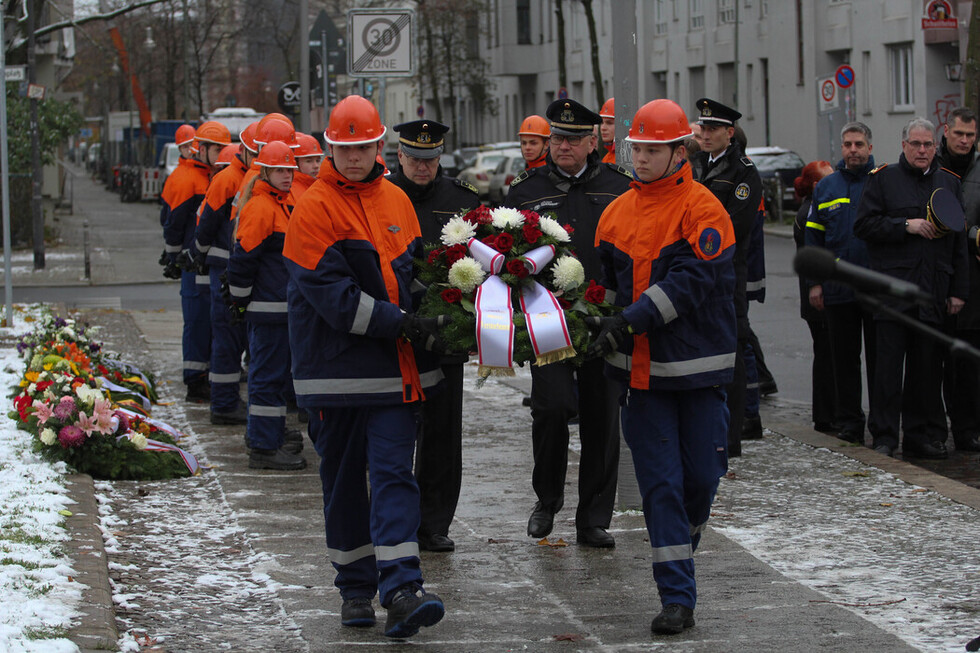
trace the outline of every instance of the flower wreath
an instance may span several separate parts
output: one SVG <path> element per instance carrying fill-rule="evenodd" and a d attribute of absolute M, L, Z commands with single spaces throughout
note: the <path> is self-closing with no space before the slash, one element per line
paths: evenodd
<path fill-rule="evenodd" d="M 509 208 L 490 209 L 482 206 L 450 219 L 442 229 L 441 244 L 428 246 L 426 259 L 417 261 L 420 281 L 428 287 L 418 313 L 423 316 L 452 315 L 453 321 L 441 330 L 449 351 L 476 352 L 480 355 L 480 376 L 515 374 L 510 363 L 534 362 L 537 366 L 565 359 L 580 365 L 591 338 L 584 317 L 608 315 L 616 309 L 605 301 L 605 289 L 593 280 L 586 282 L 584 271 L 569 243 L 573 229 L 548 216 Z"/>

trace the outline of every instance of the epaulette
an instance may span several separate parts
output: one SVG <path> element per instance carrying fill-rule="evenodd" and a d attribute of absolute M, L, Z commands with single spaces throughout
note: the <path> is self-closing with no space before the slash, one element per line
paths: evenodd
<path fill-rule="evenodd" d="M 475 194 L 480 194 L 477 188 L 464 180 L 459 179 L 455 177 L 454 181 L 456 185 L 467 190 L 472 192 Z"/>
<path fill-rule="evenodd" d="M 869 172 L 868 174 L 871 175 L 875 174 L 881 170 L 887 167 L 889 165 L 886 163 L 878 166 Z"/>
<path fill-rule="evenodd" d="M 522 171 L 519 175 L 514 178 L 510 185 L 512 187 L 514 187 L 531 176 L 531 172 L 536 169 L 527 170 Z"/>
<path fill-rule="evenodd" d="M 961 179 L 960 175 L 947 168 L 940 166 L 940 169 L 952 175 L 958 179 Z"/>
<path fill-rule="evenodd" d="M 634 180 L 635 178 L 630 170 L 619 165 L 614 163 L 605 163 L 609 168 L 629 178 L 629 179 Z"/>
<path fill-rule="evenodd" d="M 754 164 L 751 159 L 747 156 L 743 156 L 739 159 L 743 165 L 747 167 L 754 167 Z"/>

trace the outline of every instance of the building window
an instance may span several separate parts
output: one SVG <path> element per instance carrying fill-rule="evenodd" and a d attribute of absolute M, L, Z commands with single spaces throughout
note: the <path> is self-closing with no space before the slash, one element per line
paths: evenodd
<path fill-rule="evenodd" d="M 871 55 L 870 51 L 862 51 L 861 76 L 861 104 L 863 108 L 863 115 L 872 115 L 872 105 L 871 101 L 872 95 L 871 74 L 872 70 L 871 65 Z"/>
<path fill-rule="evenodd" d="M 531 23 L 530 0 L 517 0 L 516 4 L 517 24 L 517 44 L 531 44 Z"/>
<path fill-rule="evenodd" d="M 903 44 L 889 47 L 892 87 L 892 97 L 893 111 L 914 110 L 913 64 L 912 53 L 912 44 Z"/>
<path fill-rule="evenodd" d="M 662 35 L 667 33 L 666 6 L 666 0 L 655 0 L 654 7 L 654 33 L 657 35 Z"/>
<path fill-rule="evenodd" d="M 760 0 L 759 5 L 759 18 L 762 19 L 767 18 L 768 14 L 768 0 Z"/>
<path fill-rule="evenodd" d="M 704 29 L 704 19 L 703 0 L 690 0 L 689 4 L 690 10 L 690 30 L 699 30 Z"/>
<path fill-rule="evenodd" d="M 719 0 L 718 7 L 718 20 L 719 24 L 727 24 L 734 23 L 736 19 L 736 11 L 735 0 Z"/>

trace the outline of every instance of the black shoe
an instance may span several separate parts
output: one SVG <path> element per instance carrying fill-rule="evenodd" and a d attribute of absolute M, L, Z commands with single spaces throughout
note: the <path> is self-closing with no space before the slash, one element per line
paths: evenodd
<path fill-rule="evenodd" d="M 261 449 L 251 449 L 249 456 L 249 460 L 248 467 L 254 469 L 268 469 L 284 471 L 299 470 L 306 468 L 306 459 L 300 456 L 286 451 L 284 447 L 275 450 Z"/>
<path fill-rule="evenodd" d="M 303 451 L 304 443 L 304 434 L 302 431 L 295 429 L 286 429 L 284 436 L 284 443 L 282 447 L 284 450 L 292 454 L 298 454 Z"/>
<path fill-rule="evenodd" d="M 375 625 L 376 621 L 375 612 L 370 598 L 362 597 L 357 597 L 344 600 L 341 611 L 341 622 L 343 626 L 354 627 L 370 627 Z"/>
<path fill-rule="evenodd" d="M 931 442 L 926 441 L 913 444 L 906 442 L 903 448 L 903 455 L 924 459 L 940 460 L 949 457 L 944 443 L 939 441 Z"/>
<path fill-rule="evenodd" d="M 211 424 L 216 425 L 247 425 L 247 411 L 244 403 L 239 403 L 235 410 L 228 412 L 220 412 L 212 411 L 210 417 Z"/>
<path fill-rule="evenodd" d="M 837 435 L 838 438 L 844 441 L 857 444 L 864 444 L 864 435 L 863 430 L 859 432 L 855 430 L 841 430 Z"/>
<path fill-rule="evenodd" d="M 741 457 L 742 453 L 741 440 L 728 440 L 727 453 L 729 459 L 737 457 Z"/>
<path fill-rule="evenodd" d="M 770 381 L 759 382 L 759 392 L 761 396 L 767 396 L 773 394 L 778 393 L 778 388 L 774 380 L 768 380 Z"/>
<path fill-rule="evenodd" d="M 894 447 L 886 444 L 882 444 L 874 446 L 874 451 L 880 454 L 885 455 L 889 457 L 893 457 L 894 453 Z"/>
<path fill-rule="evenodd" d="M 529 519 L 527 527 L 527 534 L 532 537 L 539 538 L 546 537 L 553 530 L 554 513 L 549 509 L 542 507 L 539 501 L 536 505 Z"/>
<path fill-rule="evenodd" d="M 527 407 L 531 407 L 531 397 L 529 396 L 525 396 L 522 400 L 522 406 Z"/>
<path fill-rule="evenodd" d="M 387 618 L 384 635 L 394 638 L 402 638 L 409 637 L 417 633 L 421 627 L 428 627 L 436 624 L 442 619 L 445 613 L 445 608 L 443 602 L 436 594 L 426 593 L 412 583 L 398 589 L 393 600 L 387 608 Z"/>
<path fill-rule="evenodd" d="M 963 452 L 980 452 L 980 437 L 974 435 L 970 436 L 964 436 L 959 439 L 955 439 L 955 450 Z"/>
<path fill-rule="evenodd" d="M 661 634 L 679 634 L 685 629 L 695 626 L 695 622 L 692 609 L 678 604 L 669 604 L 663 608 L 661 612 L 654 618 L 651 624 L 651 632 Z"/>
<path fill-rule="evenodd" d="M 758 415 L 753 417 L 746 417 L 743 423 L 742 435 L 741 439 L 763 439 L 763 428 L 761 423 L 761 419 Z"/>
<path fill-rule="evenodd" d="M 419 534 L 418 538 L 419 548 L 424 551 L 439 552 L 450 552 L 454 551 L 455 547 L 454 541 L 446 535 L 442 534 L 423 535 Z"/>
<path fill-rule="evenodd" d="M 596 548 L 615 548 L 615 539 L 606 530 L 597 526 L 593 527 L 589 527 L 577 529 L 577 542 L 581 545 Z"/>
<path fill-rule="evenodd" d="M 821 432 L 829 434 L 836 434 L 840 429 L 835 425 L 831 423 L 825 422 L 815 422 L 813 427 L 815 431 Z"/>
<path fill-rule="evenodd" d="M 185 397 L 185 401 L 192 403 L 210 403 L 211 398 L 210 383 L 206 380 L 195 381 L 187 385 L 187 391 Z"/>

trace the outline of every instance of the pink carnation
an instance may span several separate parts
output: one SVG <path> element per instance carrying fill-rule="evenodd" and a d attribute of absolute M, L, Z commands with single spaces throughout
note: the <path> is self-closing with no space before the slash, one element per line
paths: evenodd
<path fill-rule="evenodd" d="M 58 440 L 64 448 L 79 447 L 85 442 L 86 436 L 83 430 L 77 426 L 73 425 L 69 425 L 63 427 L 58 434 Z"/>

